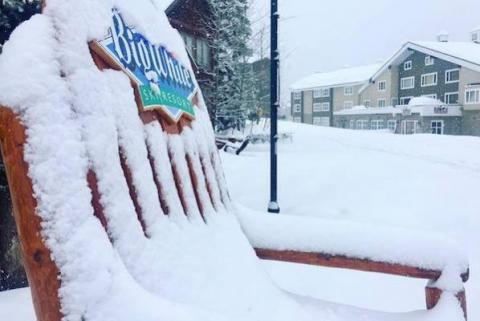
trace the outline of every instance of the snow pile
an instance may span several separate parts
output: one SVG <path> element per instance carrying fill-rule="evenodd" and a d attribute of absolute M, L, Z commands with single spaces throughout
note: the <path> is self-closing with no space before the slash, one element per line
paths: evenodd
<path fill-rule="evenodd" d="M 60 298 L 65 321 L 198 320 L 327 320 L 356 320 L 357 311 L 341 306 L 334 309 L 324 302 L 308 303 L 312 309 L 305 309 L 306 299 L 293 296 L 279 289 L 264 272 L 232 212 L 219 157 L 215 150 L 213 135 L 202 98 L 196 109 L 197 121 L 180 135 L 165 135 L 156 124 L 143 125 L 136 114 L 137 108 L 128 77 L 119 71 L 98 71 L 90 55 L 88 41 L 103 38 L 110 24 L 112 8 L 117 8 L 127 21 L 154 43 L 161 43 L 177 54 L 178 59 L 188 66 L 188 56 L 179 34 L 171 29 L 165 16 L 157 8 L 162 2 L 118 0 L 48 0 L 45 15 L 37 15 L 14 32 L 0 59 L 0 104 L 9 106 L 17 113 L 27 128 L 26 160 L 38 205 L 37 211 L 43 221 L 43 236 L 61 273 Z M 94 215 L 86 176 L 90 169 L 96 173 L 102 206 L 108 227 L 108 236 Z M 455 316 L 448 321 L 462 319 L 458 305 L 447 294 L 441 305 L 425 317 L 426 321 L 444 308 Z M 197 171 L 205 165 L 206 156 L 214 160 L 206 169 L 207 177 L 197 176 L 200 191 L 195 191 L 190 177 L 186 154 Z M 139 204 L 134 204 L 125 178 L 122 159 L 132 172 L 132 181 Z M 163 190 L 169 216 L 165 216 L 156 191 L 155 177 Z M 178 182 L 184 192 L 184 204 L 177 198 L 172 166 L 180 178 Z M 213 183 L 215 211 L 206 192 L 206 181 Z M 365 320 L 401 320 L 397 316 L 373 315 Z M 151 172 L 148 152 L 152 155 L 155 171 Z M 204 206 L 197 207 L 195 192 Z M 220 197 L 228 211 L 219 205 Z M 301 246 L 305 246 L 306 240 L 299 239 Z"/>

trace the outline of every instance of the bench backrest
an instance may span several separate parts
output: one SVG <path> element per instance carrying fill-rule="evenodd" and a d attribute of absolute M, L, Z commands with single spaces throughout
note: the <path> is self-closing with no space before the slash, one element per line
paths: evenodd
<path fill-rule="evenodd" d="M 81 135 L 82 146 L 77 146 L 80 158 L 84 157 L 89 161 L 83 179 L 88 189 L 88 196 L 79 178 L 78 183 L 81 190 L 78 197 L 90 201 L 86 209 L 91 206 L 94 216 L 101 222 L 109 239 L 123 255 L 129 255 L 128 251 L 143 240 L 159 236 L 162 217 L 167 216 L 172 220 L 208 221 L 212 216 L 228 212 L 231 205 L 207 110 L 199 89 L 192 99 L 195 110 L 195 118 L 183 116 L 176 122 L 159 110 L 144 111 L 141 106 L 139 89 L 131 79 L 129 84 L 125 75 L 101 50 L 97 42 L 91 42 L 89 46 L 91 56 L 98 70 L 79 68 L 68 75 L 61 75 L 64 70 L 59 69 L 58 80 L 59 96 L 64 89 L 72 96 L 64 115 L 46 115 L 54 128 L 56 121 L 67 121 L 78 130 L 74 135 Z M 63 212 L 70 204 L 58 204 L 59 209 L 43 208 L 46 204 L 40 196 L 43 184 L 55 184 L 47 174 L 43 182 L 37 182 L 42 161 L 46 172 L 53 166 L 69 175 L 74 165 L 61 169 L 62 138 L 51 142 L 49 147 L 43 142 L 37 141 L 38 131 L 43 129 L 25 121 L 34 110 L 27 111 L 23 114 L 3 106 L 0 110 L 0 136 L 3 155 L 12 196 L 17 225 L 25 259 L 25 266 L 32 291 L 38 321 L 58 321 L 62 318 L 61 285 L 65 277 L 62 255 L 52 250 L 59 239 L 52 237 Z M 47 160 L 38 160 L 33 152 L 34 148 L 52 148 L 51 154 L 55 155 L 56 165 Z M 34 18 L 36 23 L 48 30 L 51 26 L 44 19 Z M 64 88 L 62 77 L 71 77 L 72 88 Z M 51 221 L 46 213 L 58 212 L 59 217 L 51 217 Z M 47 54 L 38 60 L 54 59 Z M 71 192 L 75 193 L 75 186 L 71 186 Z M 91 83 L 92 79 L 97 79 L 98 83 Z M 53 97 L 45 97 L 49 102 Z"/>

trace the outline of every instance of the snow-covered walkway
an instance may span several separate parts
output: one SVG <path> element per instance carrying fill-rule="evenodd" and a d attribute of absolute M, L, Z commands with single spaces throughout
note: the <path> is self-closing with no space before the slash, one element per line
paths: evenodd
<path fill-rule="evenodd" d="M 470 254 L 471 276 L 467 286 L 469 320 L 480 320 L 480 237 L 478 231 L 480 224 L 480 139 L 475 137 L 460 137 L 425 135 L 403 136 L 382 132 L 354 131 L 282 122 L 279 130 L 294 133 L 293 143 L 282 143 L 279 148 L 279 203 L 284 214 L 315 216 L 339 220 L 360 221 L 376 224 L 431 230 L 451 236 L 461 242 Z M 273 278 L 285 288 L 289 290 L 327 300 L 387 311 L 404 311 L 424 308 L 424 281 L 359 272 L 346 271 L 271 262 L 266 264 Z M 267 145 L 255 145 L 250 147 L 240 156 L 223 153 L 223 163 L 233 199 L 243 205 L 259 210 L 266 209 L 269 192 L 269 157 Z"/>

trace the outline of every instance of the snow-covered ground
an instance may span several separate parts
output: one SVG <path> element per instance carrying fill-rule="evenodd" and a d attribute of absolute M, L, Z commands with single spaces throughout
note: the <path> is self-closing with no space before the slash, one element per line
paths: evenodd
<path fill-rule="evenodd" d="M 478 230 L 480 223 L 480 138 L 425 135 L 403 136 L 383 132 L 353 131 L 282 122 L 279 131 L 294 132 L 293 143 L 282 143 L 279 147 L 279 203 L 283 214 L 315 216 L 338 220 L 361 221 L 382 225 L 431 230 L 442 233 L 458 240 L 469 253 L 471 276 L 467 287 L 469 320 L 480 320 L 480 234 Z M 406 311 L 424 308 L 424 291 L 425 281 L 367 273 L 280 263 L 267 262 L 266 265 L 272 276 L 282 287 L 295 292 L 333 301 L 386 311 Z M 265 210 L 268 202 L 269 188 L 269 162 L 268 145 L 252 145 L 240 156 L 223 153 L 223 164 L 232 196 L 235 201 L 257 210 Z"/>
<path fill-rule="evenodd" d="M 480 138 L 423 135 L 409 136 L 399 136 L 381 132 L 365 132 L 316 127 L 286 122 L 282 122 L 279 130 L 294 133 L 293 143 L 285 142 L 279 146 L 279 200 L 282 212 L 286 214 L 323 217 L 336 220 L 368 222 L 381 225 L 433 230 L 457 239 L 469 251 L 471 267 L 471 278 L 467 286 L 469 320 L 480 320 L 480 256 L 478 227 L 480 223 L 478 188 L 480 184 Z M 294 264 L 265 262 L 265 266 L 274 280 L 284 288 L 293 292 L 331 301 L 386 311 L 404 311 L 424 309 L 424 291 L 425 281 L 368 273 L 314 267 Z M 223 164 L 232 197 L 241 204 L 259 210 L 265 210 L 268 201 L 269 163 L 268 145 L 252 145 L 239 156 L 222 152 Z M 23 321 L 34 321 L 34 316 L 28 289 L 0 293 L 0 320 Z"/>

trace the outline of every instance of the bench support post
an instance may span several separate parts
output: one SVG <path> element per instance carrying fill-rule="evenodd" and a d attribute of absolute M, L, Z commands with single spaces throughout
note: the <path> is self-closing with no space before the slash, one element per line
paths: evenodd
<path fill-rule="evenodd" d="M 434 283 L 430 280 L 425 289 L 426 301 L 426 305 L 427 309 L 432 309 L 436 306 L 440 299 L 444 291 L 432 285 Z M 455 296 L 459 302 L 464 314 L 465 320 L 467 320 L 466 294 L 465 289 L 460 290 Z"/>

